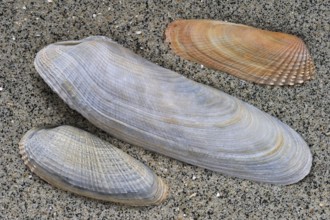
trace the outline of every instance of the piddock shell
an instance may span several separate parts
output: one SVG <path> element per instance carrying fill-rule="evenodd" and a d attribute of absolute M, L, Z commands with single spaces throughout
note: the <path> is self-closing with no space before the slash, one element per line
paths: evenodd
<path fill-rule="evenodd" d="M 51 88 L 72 108 L 76 110 L 97 126 L 122 140 L 177 159 L 192 164 L 229 175 L 252 180 L 276 184 L 289 184 L 297 182 L 306 176 L 310 171 L 312 160 L 309 148 L 299 134 L 277 119 L 238 99 L 210 87 L 197 83 L 169 70 L 163 68 L 144 59 L 105 37 L 91 37 L 78 41 L 60 42 L 47 46 L 38 53 L 35 60 L 35 66 L 38 72 Z"/>
<path fill-rule="evenodd" d="M 96 199 L 122 203 L 135 206 L 142 206 L 158 204 L 162 202 L 166 197 L 167 193 L 167 187 L 160 178 L 155 175 L 149 168 L 135 159 L 110 144 L 91 134 L 80 129 L 69 126 L 61 126 L 54 128 L 49 128 L 45 129 L 39 128 L 32 129 L 25 134 L 22 139 L 19 146 L 21 154 L 25 164 L 29 167 L 31 171 L 52 185 L 65 190 L 81 195 Z"/>
<path fill-rule="evenodd" d="M 303 41 L 298 37 L 288 34 L 263 30 L 248 26 L 226 22 L 209 20 L 178 20 L 169 24 L 166 30 L 166 39 L 175 53 L 184 58 L 204 65 L 211 68 L 223 71 L 245 80 L 261 84 L 276 85 L 292 85 L 303 82 L 312 78 L 315 72 L 313 61 L 307 48 Z"/>

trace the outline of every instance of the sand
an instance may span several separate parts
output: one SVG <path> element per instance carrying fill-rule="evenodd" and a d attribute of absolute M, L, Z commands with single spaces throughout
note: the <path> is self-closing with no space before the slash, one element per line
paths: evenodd
<path fill-rule="evenodd" d="M 320 0 L 313 3 L 305 1 L 269 1 L 261 3 L 257 1 L 218 1 L 145 1 L 72 1 L 25 1 L 3 0 L 0 5 L 0 41 L 1 45 L 0 74 L 0 198 L 0 219 L 65 219 L 69 218 L 84 219 L 245 219 L 330 219 L 330 185 L 329 181 L 330 159 L 330 123 L 329 24 L 329 2 Z M 308 144 L 313 155 L 313 166 L 310 174 L 299 183 L 288 186 L 277 186 L 229 177 L 168 158 L 118 140 L 98 129 L 77 113 L 69 108 L 46 84 L 34 69 L 33 62 L 36 53 L 46 45 L 62 40 L 80 39 L 92 35 L 105 35 L 149 60 L 183 75 L 198 82 L 209 85 L 241 99 L 280 119 L 302 135 Z M 85 198 L 54 188 L 29 171 L 23 163 L 18 150 L 18 142 L 25 132 L 34 126 L 57 125 L 68 124 L 87 130 L 112 143 L 149 166 L 169 184 L 170 190 L 169 198 L 159 206 L 135 208 Z M 208 18 L 244 24 L 273 31 L 279 31 L 297 35 L 305 41 L 314 59 L 317 71 L 315 79 L 298 86 L 288 87 L 261 86 L 243 81 L 220 71 L 215 71 L 177 57 L 164 42 L 164 30 L 168 23 L 179 18 Z"/>

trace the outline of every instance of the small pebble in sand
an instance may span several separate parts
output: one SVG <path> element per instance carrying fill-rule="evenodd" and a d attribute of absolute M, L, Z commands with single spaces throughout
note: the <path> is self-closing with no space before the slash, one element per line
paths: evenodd
<path fill-rule="evenodd" d="M 16 40 L 15 35 L 14 37 L 13 35 L 12 40 Z"/>
<path fill-rule="evenodd" d="M 98 15 L 95 14 L 93 14 L 92 17 L 94 18 Z"/>
<path fill-rule="evenodd" d="M 53 2 L 53 0 L 47 0 L 48 4 L 49 3 Z"/>
<path fill-rule="evenodd" d="M 0 87 L 0 91 L 3 91 L 3 87 Z"/>
<path fill-rule="evenodd" d="M 138 35 L 139 35 L 143 32 L 141 31 L 136 31 L 135 33 Z"/>
<path fill-rule="evenodd" d="M 23 6 L 22 9 L 25 10 L 27 9 L 26 6 Z"/>
<path fill-rule="evenodd" d="M 192 180 L 196 180 L 198 178 L 194 175 L 193 174 Z"/>
<path fill-rule="evenodd" d="M 220 197 L 220 193 L 218 192 L 216 195 L 216 197 Z"/>
<path fill-rule="evenodd" d="M 190 195 L 189 198 L 190 199 L 196 196 L 197 194 L 198 193 L 194 193 Z"/>

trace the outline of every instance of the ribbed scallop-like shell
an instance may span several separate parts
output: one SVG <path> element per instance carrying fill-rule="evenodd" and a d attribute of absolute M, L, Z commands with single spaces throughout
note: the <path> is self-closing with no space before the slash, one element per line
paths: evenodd
<path fill-rule="evenodd" d="M 171 71 L 158 66 L 144 59 L 105 37 L 92 37 L 77 41 L 62 42 L 50 45 L 40 51 L 37 55 L 35 61 L 35 66 L 38 72 L 51 88 L 67 103 L 98 127 L 121 139 L 159 153 L 199 166 L 233 176 L 264 182 L 279 184 L 290 184 L 299 181 L 309 173 L 312 160 L 310 150 L 302 138 L 292 129 L 275 118 L 240 100 L 210 87 L 197 83 Z"/>
<path fill-rule="evenodd" d="M 311 79 L 315 71 L 314 64 L 307 48 L 303 41 L 297 37 L 288 34 L 263 30 L 248 26 L 219 21 L 205 20 L 178 20 L 170 23 L 166 30 L 166 39 L 175 53 L 184 58 L 204 65 L 208 67 L 223 71 L 245 80 L 261 84 L 278 85 L 293 85 Z"/>
<path fill-rule="evenodd" d="M 160 178 L 155 175 L 148 167 L 133 158 L 110 144 L 87 132 L 70 126 L 58 126 L 60 127 L 44 129 L 38 128 L 32 129 L 25 134 L 21 140 L 19 146 L 21 154 L 25 164 L 30 168 L 30 170 L 49 183 L 59 188 L 81 195 L 96 199 L 122 203 L 135 206 L 142 206 L 158 204 L 166 198 L 167 192 L 167 187 Z"/>

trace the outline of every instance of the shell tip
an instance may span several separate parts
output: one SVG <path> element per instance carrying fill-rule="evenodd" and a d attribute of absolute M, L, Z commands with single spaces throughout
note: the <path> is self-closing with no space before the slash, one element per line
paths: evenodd
<path fill-rule="evenodd" d="M 172 30 L 170 26 L 171 24 L 166 28 L 165 33 L 165 42 L 167 43 L 171 43 L 171 34 Z"/>
<path fill-rule="evenodd" d="M 157 177 L 158 185 L 159 185 L 158 188 L 159 189 L 156 194 L 154 202 L 155 205 L 159 205 L 160 204 L 165 200 L 166 200 L 169 194 L 169 189 L 168 187 L 160 177 Z"/>

